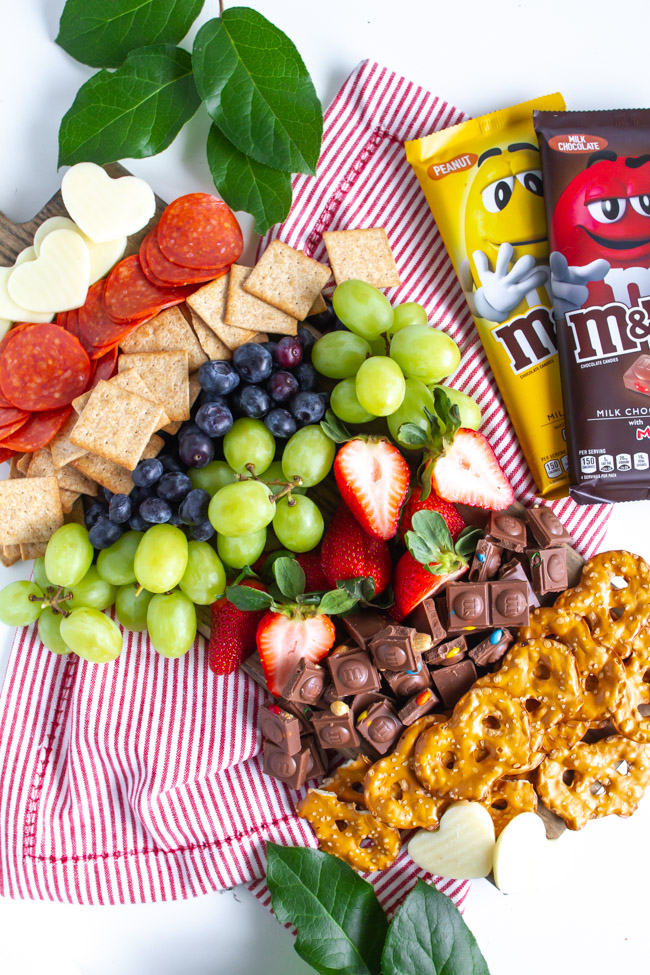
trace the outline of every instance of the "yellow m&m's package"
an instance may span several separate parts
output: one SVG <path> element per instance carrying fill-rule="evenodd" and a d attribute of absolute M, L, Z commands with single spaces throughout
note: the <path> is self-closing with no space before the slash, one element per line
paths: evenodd
<path fill-rule="evenodd" d="M 562 95 L 552 94 L 474 119 L 405 144 L 407 158 L 416 173 L 460 281 L 490 365 L 541 497 L 556 498 L 568 495 L 568 467 L 560 377 L 549 281 L 549 252 L 539 148 L 533 124 L 533 110 L 564 110 Z"/>

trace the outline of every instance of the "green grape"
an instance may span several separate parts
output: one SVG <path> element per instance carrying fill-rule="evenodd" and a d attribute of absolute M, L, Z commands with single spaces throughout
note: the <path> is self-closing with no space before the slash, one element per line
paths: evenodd
<path fill-rule="evenodd" d="M 369 343 L 363 338 L 351 332 L 341 331 L 327 333 L 317 340 L 312 349 L 312 363 L 317 372 L 329 378 L 340 379 L 351 377 L 355 375 L 363 361 L 372 354 Z"/>
<path fill-rule="evenodd" d="M 81 657 L 92 663 L 104 663 L 114 660 L 122 651 L 122 634 L 116 623 L 98 609 L 84 607 L 76 609 L 67 617 L 63 619 L 60 625 L 60 635 L 67 646 Z"/>
<path fill-rule="evenodd" d="M 44 558 L 41 557 L 35 560 L 33 569 L 34 581 L 44 593 L 46 588 L 52 585 L 46 574 Z"/>
<path fill-rule="evenodd" d="M 452 338 L 445 332 L 425 325 L 413 324 L 407 326 L 395 334 L 391 343 L 390 355 L 398 364 L 407 378 L 418 379 L 426 384 L 438 383 L 445 377 L 453 373 L 460 363 L 460 350 Z"/>
<path fill-rule="evenodd" d="M 236 473 L 246 473 L 246 464 L 253 464 L 257 475 L 265 471 L 272 461 L 275 453 L 275 439 L 260 419 L 244 417 L 236 420 L 231 428 L 223 439 L 223 450 L 226 461 Z"/>
<path fill-rule="evenodd" d="M 114 543 L 109 547 L 99 552 L 97 563 L 97 569 L 101 578 L 113 585 L 125 585 L 137 581 L 134 569 L 134 557 L 140 542 L 144 536 L 144 532 L 134 531 L 127 531 Z"/>
<path fill-rule="evenodd" d="M 196 634 L 197 626 L 196 613 L 193 603 L 181 592 L 177 590 L 168 594 L 154 595 L 149 605 L 147 615 L 147 626 L 152 645 L 162 655 L 169 658 L 176 658 L 185 654 L 193 644 Z"/>
<path fill-rule="evenodd" d="M 116 615 L 122 626 L 133 632 L 144 632 L 147 628 L 147 613 L 153 594 L 133 584 L 129 584 L 118 589 L 115 602 Z"/>
<path fill-rule="evenodd" d="M 448 396 L 452 404 L 457 405 L 460 413 L 461 427 L 474 430 L 478 430 L 482 421 L 482 413 L 477 403 L 469 396 L 461 391 L 442 385 L 440 387 Z M 430 387 L 432 394 L 436 387 L 435 385 Z"/>
<path fill-rule="evenodd" d="M 276 512 L 273 522 L 273 528 L 278 539 L 283 546 L 293 552 L 307 552 L 316 547 L 322 538 L 324 527 L 323 517 L 318 507 L 310 498 L 303 496 L 294 497 L 295 505 L 290 505 L 287 498 L 280 499 L 276 505 Z"/>
<path fill-rule="evenodd" d="M 270 492 L 276 495 L 282 492 L 287 482 L 287 478 L 284 476 L 281 459 L 273 462 L 261 476 L 261 480 L 265 483 L 269 485 Z M 293 493 L 304 494 L 307 489 L 301 486 L 292 488 Z M 283 483 L 277 484 L 270 484 L 269 481 L 278 481 Z"/>
<path fill-rule="evenodd" d="M 389 415 L 399 408 L 404 398 L 405 392 L 405 378 L 398 364 L 392 359 L 387 356 L 374 356 L 363 363 L 357 374 L 355 388 L 358 400 L 362 408 L 376 416 L 385 416 Z"/>
<path fill-rule="evenodd" d="M 152 593 L 164 593 L 174 588 L 183 576 L 188 561 L 188 542 L 184 533 L 180 528 L 167 524 L 158 524 L 149 528 L 140 541 L 135 554 L 134 563 L 135 576 L 139 584 Z"/>
<path fill-rule="evenodd" d="M 260 556 L 264 550 L 267 538 L 267 529 L 263 528 L 258 532 L 233 538 L 217 534 L 217 552 L 221 559 L 229 566 L 234 569 L 241 569 L 248 565 L 252 565 Z"/>
<path fill-rule="evenodd" d="M 375 418 L 373 414 L 364 409 L 359 402 L 356 393 L 356 383 L 354 378 L 347 378 L 339 382 L 332 391 L 330 401 L 330 407 L 338 418 L 347 423 L 365 423 Z M 368 358 L 368 362 L 373 361 Z"/>
<path fill-rule="evenodd" d="M 222 487 L 226 484 L 231 483 L 237 480 L 237 475 L 229 466 L 225 461 L 216 460 L 211 462 L 203 468 L 190 468 L 187 472 L 194 488 L 199 488 L 205 490 L 212 496 Z"/>
<path fill-rule="evenodd" d="M 83 578 L 93 561 L 94 549 L 88 538 L 88 531 L 84 526 L 74 523 L 70 523 L 62 526 L 54 532 L 47 545 L 44 560 L 45 573 L 53 584 L 68 587 L 73 586 Z"/>
<path fill-rule="evenodd" d="M 275 505 L 270 499 L 270 489 L 262 482 L 253 480 L 247 480 L 224 486 L 218 491 L 211 500 L 208 512 L 209 519 L 217 533 L 231 537 L 251 534 L 261 530 L 269 524 L 275 514 Z"/>
<path fill-rule="evenodd" d="M 422 429 L 426 435 L 430 435 L 430 426 L 424 411 L 425 406 L 430 412 L 434 413 L 434 402 L 432 393 L 424 384 L 417 380 L 405 379 L 405 394 L 401 405 L 394 413 L 387 417 L 387 422 L 390 433 L 394 440 L 403 448 L 416 450 L 422 448 L 405 443 L 398 435 L 399 429 L 403 423 L 414 423 Z"/>
<path fill-rule="evenodd" d="M 40 615 L 38 623 L 38 635 L 41 641 L 46 648 L 54 653 L 62 655 L 70 653 L 71 650 L 64 641 L 60 632 L 61 624 L 64 618 L 62 614 L 58 613 L 54 613 L 50 607 L 46 607 Z"/>
<path fill-rule="evenodd" d="M 384 356 L 388 355 L 389 349 L 389 345 L 387 344 L 385 336 L 383 334 L 377 338 L 373 340 L 369 343 L 371 350 L 372 356 Z"/>
<path fill-rule="evenodd" d="M 182 592 L 194 603 L 200 605 L 211 605 L 226 589 L 226 575 L 222 562 L 212 546 L 208 542 L 191 540 L 188 544 L 188 557 L 186 569 L 178 585 Z"/>
<path fill-rule="evenodd" d="M 336 451 L 335 443 L 326 435 L 318 425 L 307 425 L 296 432 L 288 441 L 284 449 L 282 460 L 283 475 L 290 481 L 294 476 L 301 476 L 303 486 L 308 487 L 316 485 L 326 477 L 332 467 Z"/>
<path fill-rule="evenodd" d="M 9 584 L 0 591 L 0 621 L 8 626 L 15 627 L 28 625 L 38 619 L 42 611 L 43 591 L 33 582 L 21 580 Z M 37 596 L 38 600 L 29 600 L 31 595 Z"/>
<path fill-rule="evenodd" d="M 83 579 L 73 587 L 73 598 L 65 603 L 65 608 L 71 610 L 85 606 L 103 610 L 108 608 L 114 604 L 116 595 L 116 587 L 103 579 L 95 566 L 91 566 Z"/>
<path fill-rule="evenodd" d="M 420 304 L 413 302 L 409 302 L 393 307 L 393 323 L 388 333 L 391 337 L 396 333 L 408 325 L 415 324 L 428 325 L 428 319 L 426 309 Z"/>
<path fill-rule="evenodd" d="M 393 309 L 384 294 L 366 282 L 354 280 L 343 281 L 335 290 L 332 299 L 333 308 L 337 316 L 344 325 L 353 332 L 370 341 L 390 329 L 393 323 Z"/>

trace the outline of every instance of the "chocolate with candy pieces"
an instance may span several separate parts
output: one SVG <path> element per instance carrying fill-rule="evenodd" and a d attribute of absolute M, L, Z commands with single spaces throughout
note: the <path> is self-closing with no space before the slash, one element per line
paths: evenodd
<path fill-rule="evenodd" d="M 541 595 L 551 592 L 562 592 L 568 587 L 568 578 L 566 554 L 566 548 L 553 548 L 551 549 L 540 549 L 526 550 L 529 558 L 533 589 Z"/>
<path fill-rule="evenodd" d="M 421 602 L 412 612 L 407 619 L 408 625 L 416 629 L 417 633 L 426 633 L 430 634 L 433 646 L 445 639 L 447 632 L 438 612 L 436 604 L 433 598 L 429 597 Z"/>
<path fill-rule="evenodd" d="M 531 532 L 536 542 L 543 547 L 554 547 L 564 544 L 572 544 L 572 537 L 555 513 L 551 508 L 544 506 L 537 506 L 526 509 L 526 518 Z"/>
<path fill-rule="evenodd" d="M 401 671 L 414 670 L 417 665 L 417 659 L 413 647 L 413 641 L 417 631 L 413 628 L 396 624 L 390 624 L 378 632 L 368 643 L 368 648 L 372 654 L 375 664 L 379 670 L 397 672 Z"/>
<path fill-rule="evenodd" d="M 483 538 L 478 541 L 468 575 L 469 582 L 484 582 L 496 575 L 500 567 L 503 548 L 488 538 Z"/>
<path fill-rule="evenodd" d="M 451 582 L 447 586 L 448 634 L 484 629 L 490 625 L 490 607 L 487 583 Z"/>
<path fill-rule="evenodd" d="M 487 535 L 489 539 L 503 548 L 517 552 L 523 552 L 526 546 L 526 523 L 521 519 L 505 513 L 492 511 L 490 515 L 487 530 Z"/>
<path fill-rule="evenodd" d="M 413 672 L 403 672 L 399 673 L 386 671 L 384 676 L 393 692 L 397 698 L 406 698 L 411 696 L 419 691 L 431 686 L 431 676 L 428 668 L 421 659 L 418 663 L 418 668 Z"/>
<path fill-rule="evenodd" d="M 412 696 L 398 712 L 398 717 L 404 726 L 408 726 L 412 724 L 420 718 L 440 708 L 440 699 L 433 689 L 427 688 Z"/>
<path fill-rule="evenodd" d="M 350 649 L 343 652 L 331 654 L 326 659 L 335 689 L 339 697 L 345 697 L 358 694 L 365 691 L 374 691 L 379 690 L 381 683 L 379 675 L 368 653 L 360 649 Z"/>
<path fill-rule="evenodd" d="M 348 709 L 339 714 L 324 712 L 314 716 L 312 723 L 319 743 L 323 748 L 330 749 L 343 750 L 359 745 L 359 738 L 355 729 L 353 712 Z"/>
<path fill-rule="evenodd" d="M 499 580 L 512 580 L 525 582 L 528 587 L 528 603 L 529 607 L 537 608 L 540 604 L 525 567 L 519 559 L 513 559 L 502 566 L 499 572 Z M 528 558 L 527 565 L 529 567 Z"/>
<path fill-rule="evenodd" d="M 520 580 L 505 578 L 499 581 L 489 583 L 489 591 L 491 623 L 495 626 L 524 626 L 528 624 L 529 618 L 529 595 L 530 585 L 527 580 Z"/>
<path fill-rule="evenodd" d="M 514 637 L 508 629 L 497 628 L 469 651 L 468 656 L 477 666 L 486 667 L 491 665 L 500 661 L 514 641 Z"/>
<path fill-rule="evenodd" d="M 359 735 L 368 741 L 378 753 L 383 755 L 390 750 L 403 730 L 403 725 L 393 707 L 388 701 L 380 701 L 372 705 L 368 710 L 361 713 L 356 720 L 356 729 Z"/>
<path fill-rule="evenodd" d="M 310 770 L 313 766 L 313 758 L 311 750 L 308 745 L 303 745 L 301 749 L 297 754 L 289 755 L 281 748 L 269 741 L 265 741 L 263 751 L 263 769 L 265 773 L 273 776 L 294 789 L 300 788 L 308 779 Z"/>
<path fill-rule="evenodd" d="M 424 659 L 427 664 L 432 667 L 445 666 L 450 666 L 462 659 L 467 654 L 467 644 L 465 636 L 460 635 L 452 639 L 431 649 L 424 654 Z"/>
<path fill-rule="evenodd" d="M 301 729 L 298 717 L 284 710 L 275 703 L 263 705 L 259 714 L 259 725 L 262 735 L 273 744 L 289 755 L 294 755 L 301 750 Z"/>
<path fill-rule="evenodd" d="M 354 641 L 362 648 L 366 649 L 368 643 L 376 633 L 388 625 L 392 621 L 384 614 L 370 610 L 364 610 L 349 613 L 340 619 Z"/>
<path fill-rule="evenodd" d="M 282 696 L 288 700 L 304 704 L 315 704 L 321 696 L 325 687 L 327 676 L 322 667 L 310 663 L 303 657 L 283 689 Z"/>

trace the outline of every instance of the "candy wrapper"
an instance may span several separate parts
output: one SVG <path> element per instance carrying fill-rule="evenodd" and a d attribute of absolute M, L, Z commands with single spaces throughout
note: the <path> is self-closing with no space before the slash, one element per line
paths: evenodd
<path fill-rule="evenodd" d="M 539 151 L 532 120 L 533 109 L 560 109 L 565 106 L 561 94 L 552 94 L 475 119 L 406 143 L 406 154 L 417 175 L 461 283 L 492 370 L 541 497 L 551 498 L 566 497 L 568 486 L 564 419 L 557 352 L 549 289 L 548 247 Z"/>

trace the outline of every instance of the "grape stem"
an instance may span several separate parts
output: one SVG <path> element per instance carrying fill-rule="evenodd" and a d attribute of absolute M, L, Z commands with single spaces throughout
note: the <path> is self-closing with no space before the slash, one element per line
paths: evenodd
<path fill-rule="evenodd" d="M 239 482 L 251 479 L 267 485 L 282 486 L 284 489 L 276 494 L 269 494 L 269 500 L 276 504 L 282 497 L 288 496 L 288 504 L 291 508 L 296 505 L 296 500 L 292 497 L 291 492 L 293 489 L 302 485 L 302 479 L 298 474 L 290 481 L 273 480 L 265 481 L 255 474 L 255 469 L 254 464 L 246 464 L 246 469 L 249 473 L 248 477 L 242 473 L 238 475 Z"/>
<path fill-rule="evenodd" d="M 42 605 L 43 609 L 49 606 L 55 614 L 60 614 L 67 618 L 71 612 L 60 606 L 60 603 L 70 600 L 75 596 L 72 591 L 66 591 L 63 587 L 59 586 L 56 590 L 51 586 L 46 588 L 44 595 L 46 598 Z M 27 599 L 34 602 L 41 602 L 43 598 L 31 593 Z"/>

